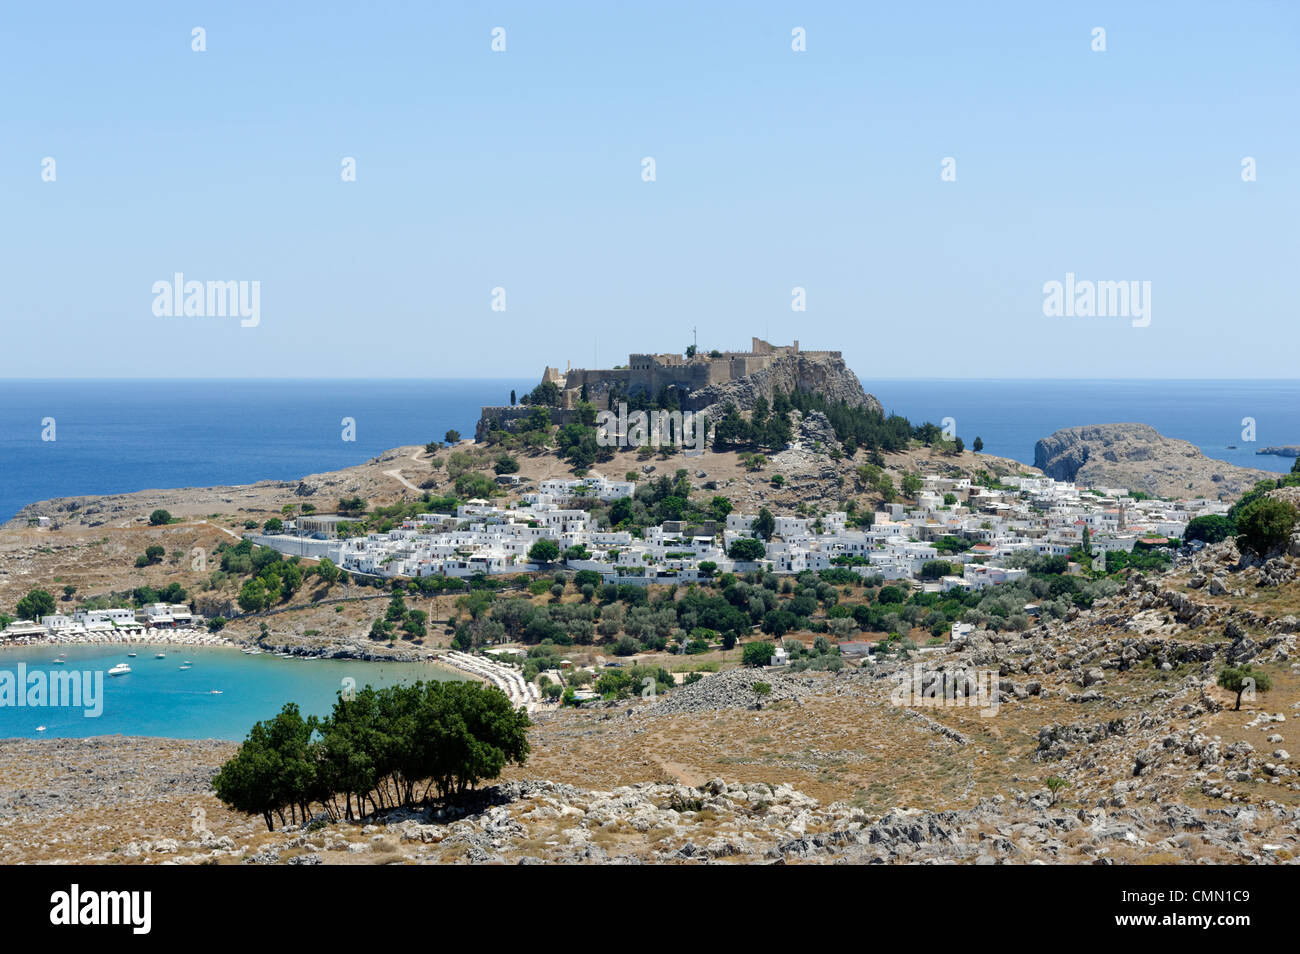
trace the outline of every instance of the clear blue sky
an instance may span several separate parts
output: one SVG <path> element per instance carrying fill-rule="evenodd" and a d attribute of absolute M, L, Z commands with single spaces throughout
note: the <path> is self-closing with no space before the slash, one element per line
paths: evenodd
<path fill-rule="evenodd" d="M 622 364 L 630 350 L 681 351 L 698 325 L 701 348 L 746 347 L 750 334 L 840 350 L 866 383 L 886 377 L 1295 377 L 1300 338 L 1295 290 L 1300 254 L 1300 4 L 1289 2 L 1179 3 L 336 3 L 12 3 L 0 39 L 0 257 L 4 282 L 0 376 L 535 377 L 545 364 Z M 261 325 L 251 329 L 225 318 L 155 318 L 151 286 L 180 270 L 188 279 L 261 281 Z M 1152 322 L 1044 317 L 1042 285 L 1069 272 L 1090 279 L 1151 281 Z M 807 288 L 808 312 L 791 312 L 790 289 Z M 358 182 L 340 181 L 342 157 L 357 158 Z M 1257 159 L 1258 182 L 1241 182 L 1241 157 Z M 492 287 L 506 287 L 508 312 L 490 311 Z M 807 29 L 807 53 L 790 51 L 792 27 Z M 939 180 L 944 156 L 957 158 L 957 182 Z M 190 51 L 192 27 L 206 28 L 207 52 Z M 641 157 L 656 158 L 657 182 L 641 181 Z M 494 26 L 507 29 L 507 52 L 489 50 Z M 1106 28 L 1107 52 L 1089 49 L 1094 26 Z M 44 156 L 56 159 L 57 181 L 40 181 Z"/>

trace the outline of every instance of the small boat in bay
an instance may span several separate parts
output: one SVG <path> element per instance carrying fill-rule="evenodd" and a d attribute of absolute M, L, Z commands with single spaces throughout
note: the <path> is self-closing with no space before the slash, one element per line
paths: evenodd
<path fill-rule="evenodd" d="M 115 676 L 130 674 L 131 669 L 127 663 L 119 663 L 108 670 L 108 676 Z"/>
<path fill-rule="evenodd" d="M 160 652 L 155 655 L 156 660 L 157 659 L 164 659 L 166 655 L 165 653 L 161 652 Z"/>

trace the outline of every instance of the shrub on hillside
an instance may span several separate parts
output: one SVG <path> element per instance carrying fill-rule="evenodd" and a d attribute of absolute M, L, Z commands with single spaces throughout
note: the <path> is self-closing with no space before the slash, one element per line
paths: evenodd
<path fill-rule="evenodd" d="M 1240 549 L 1253 551 L 1257 554 L 1264 555 L 1286 544 L 1300 514 L 1291 502 L 1263 496 L 1249 504 L 1237 515 L 1236 526 L 1238 534 L 1237 542 Z"/>
<path fill-rule="evenodd" d="M 1232 522 L 1224 515 L 1207 515 L 1194 518 L 1188 523 L 1184 535 L 1184 539 L 1189 542 L 1198 540 L 1207 543 L 1219 543 L 1232 534 Z"/>

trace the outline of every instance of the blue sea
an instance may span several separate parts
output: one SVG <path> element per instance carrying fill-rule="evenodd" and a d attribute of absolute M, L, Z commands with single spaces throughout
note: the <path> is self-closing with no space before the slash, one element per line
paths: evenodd
<path fill-rule="evenodd" d="M 1258 449 L 1270 445 L 1300 445 L 1300 380 L 1067 380 L 911 380 L 863 381 L 890 413 L 900 413 L 915 423 L 929 421 L 940 425 L 946 416 L 955 419 L 956 432 L 969 448 L 977 436 L 984 441 L 984 452 L 1033 464 L 1035 442 L 1060 428 L 1092 424 L 1131 422 L 1148 424 L 1167 437 L 1190 441 L 1211 457 L 1242 466 L 1278 472 L 1290 471 L 1294 459 L 1255 454 Z M 1246 417 L 1254 420 L 1254 442 L 1243 431 Z"/>
<path fill-rule="evenodd" d="M 103 672 L 103 709 L 97 717 L 87 717 L 82 708 L 0 705 L 0 737 L 80 737 L 115 734 L 176 738 L 242 740 L 254 722 L 274 716 L 287 701 L 296 702 L 303 714 L 328 715 L 346 679 L 354 689 L 462 678 L 453 671 L 429 664 L 283 658 L 268 654 L 248 656 L 232 648 L 194 648 L 168 645 L 96 646 L 47 646 L 0 649 L 0 669 L 18 676 L 20 663 L 26 663 L 26 674 L 95 670 Z M 108 677 L 107 670 L 124 661 L 133 670 L 125 676 Z M 55 665 L 52 661 L 59 652 L 66 652 L 66 663 Z M 153 658 L 158 651 L 165 652 L 165 659 Z M 179 668 L 188 660 L 193 668 Z"/>
<path fill-rule="evenodd" d="M 391 447 L 441 440 L 450 428 L 472 438 L 482 404 L 508 404 L 512 388 L 522 395 L 538 382 L 534 380 L 444 380 L 206 381 L 0 381 L 0 522 L 9 520 L 23 505 L 51 497 L 126 492 L 147 489 L 240 484 L 266 479 L 286 480 L 356 465 Z M 344 417 L 355 420 L 355 441 L 343 441 Z M 45 418 L 54 419 L 54 441 L 42 440 Z"/>
<path fill-rule="evenodd" d="M 0 381 L 0 521 L 7 520 L 26 503 L 57 496 L 122 492 L 153 488 L 238 484 L 266 479 L 287 479 L 358 464 L 388 448 L 440 439 L 449 428 L 471 437 L 481 404 L 508 404 L 511 389 L 524 394 L 536 380 L 440 380 L 226 381 Z M 972 380 L 863 380 L 888 409 L 918 422 L 955 418 L 957 432 L 969 446 L 979 435 L 987 452 L 1032 464 L 1034 442 L 1059 428 L 1073 425 L 1135 421 L 1149 424 L 1167 436 L 1189 440 L 1211 456 L 1240 465 L 1281 472 L 1291 469 L 1292 460 L 1254 454 L 1264 445 L 1300 444 L 1300 381 Z M 355 442 L 342 440 L 344 417 L 355 419 Z M 55 441 L 41 440 L 44 418 L 54 418 Z M 1243 438 L 1243 418 L 1255 419 L 1255 442 Z"/>
<path fill-rule="evenodd" d="M 413 381 L 0 381 L 0 521 L 28 503 L 55 496 L 125 492 L 157 487 L 209 486 L 298 477 L 357 464 L 389 448 L 440 439 L 449 428 L 471 436 L 482 404 L 507 404 L 512 388 L 522 395 L 534 381 L 477 379 Z M 1256 447 L 1300 443 L 1300 381 L 1059 381 L 939 380 L 863 381 L 889 411 L 938 424 L 950 416 L 968 446 L 979 436 L 986 452 L 1032 463 L 1035 441 L 1064 426 L 1135 421 L 1198 445 L 1211 457 L 1282 473 L 1293 465 L 1290 459 L 1254 454 Z M 427 665 L 284 660 L 223 650 L 170 648 L 164 661 L 142 648 L 129 676 L 107 680 L 104 715 L 91 720 L 72 710 L 0 708 L 0 736 L 28 736 L 79 736 L 117 733 L 192 738 L 242 739 L 253 721 L 271 716 L 287 700 L 297 701 L 306 712 L 327 713 L 343 678 L 379 685 L 450 675 Z M 126 657 L 121 647 L 71 647 L 67 667 L 106 670 Z M 0 651 L 0 669 L 13 669 L 20 660 L 50 670 L 54 649 L 44 648 Z M 344 417 L 355 419 L 355 442 L 341 440 Z M 44 417 L 55 420 L 55 441 L 41 440 Z M 1243 434 L 1243 418 L 1255 421 L 1254 443 Z M 191 670 L 178 669 L 184 658 L 195 662 Z"/>
<path fill-rule="evenodd" d="M 239 484 L 265 479 L 289 479 L 354 465 L 392 447 L 441 439 L 449 428 L 471 437 L 481 404 L 508 404 L 510 391 L 526 392 L 536 380 L 439 380 L 123 381 L 0 381 L 0 521 L 10 519 L 24 504 L 56 496 L 126 492 L 150 488 Z M 990 380 L 864 380 L 889 411 L 936 424 L 951 416 L 967 446 L 981 436 L 987 452 L 1032 464 L 1034 443 L 1061 426 L 1134 421 L 1150 424 L 1165 435 L 1191 441 L 1209 455 L 1236 464 L 1280 472 L 1290 470 L 1292 459 L 1254 454 L 1257 447 L 1300 443 L 1300 381 Z M 344 417 L 355 419 L 355 442 L 342 440 Z M 55 441 L 41 440 L 45 418 L 54 418 Z M 1243 418 L 1255 419 L 1255 442 L 1243 436 Z"/>

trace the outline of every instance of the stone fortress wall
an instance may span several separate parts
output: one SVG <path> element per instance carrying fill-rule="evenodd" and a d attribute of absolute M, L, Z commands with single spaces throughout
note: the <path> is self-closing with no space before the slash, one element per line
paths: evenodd
<path fill-rule="evenodd" d="M 643 392 L 656 396 L 663 388 L 674 387 L 688 392 L 739 380 L 766 368 L 779 358 L 796 355 L 812 359 L 841 359 L 839 351 L 801 351 L 798 340 L 789 345 L 777 346 L 753 336 L 750 351 L 729 351 L 713 354 L 701 352 L 689 357 L 681 354 L 630 354 L 627 368 L 598 370 L 577 368 L 561 372 L 556 368 L 546 367 L 542 380 L 555 383 L 560 389 L 560 407 L 567 409 L 576 407 L 585 386 L 589 399 L 602 406 L 611 388 L 622 394 Z"/>

